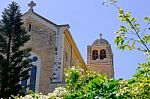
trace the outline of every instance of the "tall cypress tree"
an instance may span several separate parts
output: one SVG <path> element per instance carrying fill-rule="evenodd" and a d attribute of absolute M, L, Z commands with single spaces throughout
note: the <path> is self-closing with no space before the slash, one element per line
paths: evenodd
<path fill-rule="evenodd" d="M 30 37 L 25 30 L 24 26 L 23 28 L 23 23 L 21 17 L 22 15 L 20 11 L 20 8 L 16 2 L 11 2 L 13 3 L 9 4 L 8 8 L 5 8 L 3 12 L 2 19 L 0 23 L 0 97 L 7 98 L 12 95 L 16 95 L 21 93 L 19 92 L 24 92 L 23 89 L 23 88 L 20 83 L 20 82 L 28 79 L 30 75 L 29 76 L 29 72 L 31 69 L 31 59 L 29 58 L 31 49 L 30 48 L 24 49 L 23 47 L 25 43 L 29 40 L 30 40 Z"/>

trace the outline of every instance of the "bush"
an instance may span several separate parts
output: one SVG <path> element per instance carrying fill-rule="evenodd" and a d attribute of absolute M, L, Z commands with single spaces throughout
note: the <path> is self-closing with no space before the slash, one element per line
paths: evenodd
<path fill-rule="evenodd" d="M 25 97 L 19 96 L 13 96 L 14 99 L 65 99 L 68 94 L 68 93 L 65 88 L 61 87 L 58 87 L 57 89 L 56 87 L 53 93 L 48 93 L 48 95 L 45 95 L 41 93 L 35 93 L 31 91 L 29 91 L 28 95 L 24 96 Z"/>

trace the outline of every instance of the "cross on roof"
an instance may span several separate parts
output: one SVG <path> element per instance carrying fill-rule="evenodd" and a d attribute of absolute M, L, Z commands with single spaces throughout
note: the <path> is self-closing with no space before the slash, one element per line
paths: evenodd
<path fill-rule="evenodd" d="M 103 34 L 101 32 L 99 35 L 100 39 L 102 39 Z"/>
<path fill-rule="evenodd" d="M 30 8 L 29 10 L 33 11 L 33 7 L 36 6 L 36 2 L 35 4 L 32 0 L 28 5 Z"/>

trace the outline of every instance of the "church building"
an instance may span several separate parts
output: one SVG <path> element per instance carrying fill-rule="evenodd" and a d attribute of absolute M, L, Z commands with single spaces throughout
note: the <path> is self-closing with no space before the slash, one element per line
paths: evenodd
<path fill-rule="evenodd" d="M 76 45 L 75 41 L 74 41 L 69 29 L 71 27 L 67 24 L 65 24 L 59 25 L 51 21 L 36 13 L 33 9 L 33 7 L 37 5 L 32 1 L 28 5 L 30 8 L 27 12 L 23 14 L 22 18 L 27 32 L 31 35 L 31 40 L 26 43 L 25 48 L 32 48 L 31 56 L 32 62 L 31 76 L 28 80 L 21 82 L 23 86 L 30 85 L 28 90 L 32 90 L 37 92 L 41 92 L 45 94 L 46 94 L 54 90 L 54 88 L 58 86 L 59 85 L 65 85 L 64 80 L 64 68 L 70 68 L 73 66 L 81 66 L 84 70 L 88 70 L 87 69 L 96 71 L 96 72 L 108 75 L 109 78 L 114 78 L 113 57 L 111 46 L 107 40 L 103 39 L 101 34 L 99 39 L 95 40 L 92 45 L 87 46 L 87 66 L 85 63 Z"/>
<path fill-rule="evenodd" d="M 32 48 L 31 56 L 32 62 L 31 76 L 29 80 L 22 82 L 23 85 L 30 85 L 29 89 L 37 92 L 41 92 L 45 94 L 55 89 L 54 88 L 58 85 L 64 85 L 64 68 L 70 68 L 73 66 L 82 66 L 81 68 L 85 69 L 86 71 L 86 66 L 84 61 L 73 39 L 69 30 L 69 28 L 70 28 L 68 24 L 59 25 L 43 17 L 35 12 L 34 13 L 33 7 L 37 5 L 33 2 L 33 1 L 28 5 L 30 8 L 27 12 L 23 14 L 22 18 L 26 29 L 31 36 L 31 37 L 30 41 L 24 46 L 27 47 Z"/>

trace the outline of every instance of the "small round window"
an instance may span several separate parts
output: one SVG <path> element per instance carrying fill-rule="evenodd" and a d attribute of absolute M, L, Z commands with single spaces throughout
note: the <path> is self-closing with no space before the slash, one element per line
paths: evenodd
<path fill-rule="evenodd" d="M 35 56 L 32 58 L 32 62 L 36 62 L 38 59 L 39 58 Z"/>

